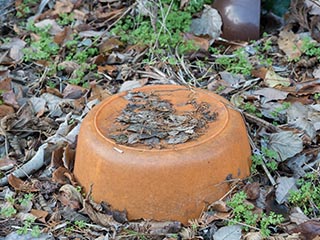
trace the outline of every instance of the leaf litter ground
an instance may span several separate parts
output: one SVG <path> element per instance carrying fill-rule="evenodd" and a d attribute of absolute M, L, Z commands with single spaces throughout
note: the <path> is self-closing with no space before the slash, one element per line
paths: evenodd
<path fill-rule="evenodd" d="M 319 34 L 319 4 L 315 1 L 292 1 L 287 21 L 285 25 L 271 14 L 262 16 L 277 25 L 264 25 L 267 34 L 253 42 L 212 41 L 208 38 L 185 33 L 184 37 L 195 41 L 199 49 L 180 54 L 172 49 L 164 55 L 156 51 L 149 53 L 148 49 L 159 50 L 160 46 L 128 43 L 109 33 L 124 16 L 137 12 L 135 1 L 94 1 L 90 2 L 59 0 L 54 2 L 44 1 L 11 1 L 1 4 L 0 80 L 1 95 L 0 116 L 1 120 L 0 199 L 0 235 L 6 239 L 32 239 L 38 236 L 47 239 L 154 239 L 222 239 L 226 236 L 260 239 L 263 225 L 255 221 L 248 229 L 244 219 L 237 225 L 229 228 L 227 223 L 234 219 L 235 213 L 226 203 L 243 190 L 246 194 L 245 202 L 252 210 L 252 215 L 258 212 L 281 214 L 285 220 L 284 224 L 269 225 L 271 239 L 315 239 L 319 234 L 319 134 L 320 127 Z M 106 204 L 93 203 L 89 195 L 82 195 L 72 173 L 77 134 L 83 117 L 98 102 L 115 93 L 149 84 L 187 84 L 218 93 L 228 99 L 245 117 L 253 149 L 253 166 L 251 176 L 243 181 L 232 181 L 230 194 L 220 201 L 210 204 L 199 218 L 190 220 L 190 225 L 184 226 L 176 222 L 163 222 L 147 221 L 127 222 L 125 213 L 116 211 Z M 128 106 L 120 116 L 118 124 L 126 130 L 125 144 L 134 144 L 137 139 L 158 148 L 157 142 L 165 141 L 177 143 L 196 138 L 205 128 L 199 128 L 212 119 L 215 113 L 206 113 L 206 103 L 192 103 L 195 109 L 189 114 L 194 115 L 199 106 L 205 110 L 197 118 L 197 124 L 186 120 L 189 115 L 176 115 L 170 103 L 153 96 L 148 100 L 143 97 L 136 103 L 134 94 L 129 101 L 144 107 Z M 160 128 L 155 134 L 135 122 L 139 114 L 151 113 L 155 118 L 173 123 L 172 135 Z M 156 12 L 147 8 L 148 18 L 156 29 Z M 31 17 L 38 28 L 20 25 Z M 192 1 L 180 1 L 181 8 L 186 7 Z"/>

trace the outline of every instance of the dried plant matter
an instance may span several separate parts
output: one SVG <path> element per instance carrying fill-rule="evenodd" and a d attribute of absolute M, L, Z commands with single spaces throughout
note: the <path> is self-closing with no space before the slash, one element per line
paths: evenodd
<path fill-rule="evenodd" d="M 172 103 L 167 100 L 161 98 L 157 94 L 151 93 L 149 94 L 141 92 L 129 92 L 126 97 L 129 102 L 119 117 L 117 117 L 114 124 L 114 128 L 108 136 L 120 144 L 130 145 L 141 144 L 152 147 L 162 148 L 169 144 L 180 144 L 196 138 L 204 133 L 208 122 L 214 121 L 218 113 L 210 111 L 210 105 L 205 102 L 197 103 L 194 99 L 188 102 L 192 107 L 190 111 L 187 111 L 180 114 L 178 113 Z"/>

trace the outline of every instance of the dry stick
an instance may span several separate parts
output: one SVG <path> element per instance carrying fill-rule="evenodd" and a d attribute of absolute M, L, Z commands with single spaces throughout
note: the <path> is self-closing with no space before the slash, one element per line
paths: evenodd
<path fill-rule="evenodd" d="M 155 44 L 154 44 L 153 48 L 154 50 L 157 46 L 158 48 L 158 43 L 160 35 L 163 29 L 166 29 L 166 30 L 169 33 L 170 36 L 170 31 L 166 28 L 165 23 L 166 20 L 169 14 L 169 13 L 171 10 L 173 2 L 173 0 L 172 0 L 165 15 L 163 15 L 163 9 L 160 1 L 159 4 L 160 7 L 162 9 L 160 10 L 162 14 L 163 22 L 160 22 L 161 26 L 161 27 L 158 33 Z"/>
<path fill-rule="evenodd" d="M 83 50 L 86 51 L 90 48 L 102 38 L 110 29 L 111 28 L 117 23 L 129 12 L 137 5 L 137 2 L 136 2 L 129 7 L 128 8 L 117 20 L 108 26 L 106 30 L 102 32 L 102 34 L 98 37 L 88 46 Z"/>
<path fill-rule="evenodd" d="M 182 68 L 187 75 L 191 78 L 193 79 L 194 83 L 198 83 L 196 78 L 195 77 L 185 65 L 184 59 L 183 56 L 181 58 L 178 53 L 177 48 L 176 49 L 176 56 L 179 61 L 180 61 L 180 66 L 181 64 Z"/>
<path fill-rule="evenodd" d="M 9 154 L 9 148 L 7 136 L 6 132 L 0 125 L 0 130 L 2 134 L 5 138 L 5 144 L 6 156 L 10 155 Z"/>
<path fill-rule="evenodd" d="M 259 231 L 262 230 L 258 228 L 247 224 L 243 223 L 228 219 L 227 218 L 219 217 L 220 219 L 230 222 L 235 223 L 242 226 L 250 228 L 255 230 Z"/>

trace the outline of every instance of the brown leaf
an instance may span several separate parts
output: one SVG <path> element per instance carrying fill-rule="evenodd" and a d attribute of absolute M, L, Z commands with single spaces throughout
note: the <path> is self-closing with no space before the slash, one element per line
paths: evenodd
<path fill-rule="evenodd" d="M 205 37 L 199 37 L 194 35 L 190 33 L 184 33 L 183 35 L 184 41 L 192 41 L 195 45 L 196 46 L 200 49 L 206 51 L 209 49 L 210 45 L 209 39 Z"/>
<path fill-rule="evenodd" d="M 91 95 L 89 99 L 89 101 L 96 99 L 99 99 L 97 100 L 101 101 L 108 97 L 112 95 L 112 93 L 107 89 L 103 89 L 103 87 L 96 84 L 96 82 L 92 82 L 90 83 L 91 89 Z"/>
<path fill-rule="evenodd" d="M 108 214 L 102 213 L 95 209 L 90 202 L 90 201 L 87 196 L 83 203 L 83 208 L 84 209 L 80 210 L 87 214 L 92 221 L 97 224 L 107 227 L 116 227 L 116 228 L 121 225 L 120 224 L 114 220 L 113 216 Z"/>
<path fill-rule="evenodd" d="M 114 72 L 118 71 L 118 67 L 114 65 L 106 65 L 102 66 L 98 66 L 98 72 L 103 73 L 103 72 L 107 72 L 109 75 L 113 75 Z"/>
<path fill-rule="evenodd" d="M 102 54 L 110 52 L 114 50 L 117 50 L 124 45 L 120 40 L 114 37 L 113 37 L 106 40 L 100 44 L 99 49 L 100 54 Z"/>
<path fill-rule="evenodd" d="M 55 182 L 62 184 L 75 183 L 75 180 L 73 175 L 69 170 L 64 167 L 61 166 L 53 172 L 52 176 L 52 180 Z"/>
<path fill-rule="evenodd" d="M 15 93 L 11 90 L 12 91 L 9 91 L 2 93 L 2 98 L 5 104 L 10 105 L 16 108 L 19 108 L 18 103 L 16 99 Z"/>
<path fill-rule="evenodd" d="M 50 166 L 55 169 L 57 169 L 59 167 L 63 166 L 63 162 L 62 160 L 63 156 L 63 152 L 64 150 L 62 146 L 57 148 L 53 151 L 52 150 L 51 158 L 51 162 Z"/>
<path fill-rule="evenodd" d="M 70 74 L 80 67 L 78 63 L 71 61 L 64 61 L 58 64 L 58 66 L 64 70 L 62 71 L 64 71 L 68 74 Z"/>
<path fill-rule="evenodd" d="M 8 69 L 6 68 L 8 67 L 3 67 L 3 69 L 0 69 L 0 90 L 4 91 L 8 91 L 11 90 L 11 78 L 8 77 L 9 73 Z"/>
<path fill-rule="evenodd" d="M 1 170 L 5 171 L 10 169 L 13 168 L 16 163 L 16 161 L 10 159 L 9 157 L 5 156 L 1 158 L 0 161 L 0 170 Z M 2 104 L 1 106 L 0 104 L 0 110 L 1 108 Z"/>
<path fill-rule="evenodd" d="M 300 233 L 304 240 L 312 240 L 316 237 L 320 235 L 320 222 L 316 220 L 309 220 L 299 225 L 293 229 L 288 232 L 291 233 Z"/>
<path fill-rule="evenodd" d="M 15 112 L 13 107 L 12 106 L 4 105 L 6 104 L 1 104 L 0 107 L 0 119 L 10 114 L 13 114 Z"/>
<path fill-rule="evenodd" d="M 260 184 L 257 182 L 256 182 L 249 184 L 245 185 L 244 190 L 247 195 L 247 199 L 251 200 L 255 200 L 259 197 L 260 193 Z"/>
<path fill-rule="evenodd" d="M 16 191 L 31 192 L 35 192 L 39 191 L 39 189 L 35 187 L 34 187 L 32 183 L 26 181 L 22 181 L 22 180 L 16 177 L 12 174 L 11 173 L 8 177 L 8 181 L 11 187 L 12 186 Z"/>
<path fill-rule="evenodd" d="M 71 27 L 65 27 L 63 30 L 63 31 L 57 33 L 54 37 L 54 42 L 58 44 L 59 45 L 61 45 L 67 41 L 71 40 L 72 38 L 72 31 Z"/>
<path fill-rule="evenodd" d="M 59 195 L 58 199 L 64 206 L 68 206 L 70 208 L 76 210 L 76 209 L 80 209 L 82 204 L 83 200 L 82 196 L 80 192 L 78 192 L 76 188 L 69 184 L 64 184 L 59 190 L 60 195 Z"/>
<path fill-rule="evenodd" d="M 297 43 L 299 39 L 298 36 L 291 31 L 285 30 L 284 30 L 279 33 L 278 43 L 279 47 L 286 55 L 289 59 L 289 60 L 293 60 L 298 58 L 300 57 L 302 53 Z"/>
<path fill-rule="evenodd" d="M 74 146 L 73 146 L 70 144 L 68 142 L 64 150 L 63 157 L 63 161 L 64 165 L 67 169 L 71 171 L 72 170 L 74 165 L 75 151 Z"/>
<path fill-rule="evenodd" d="M 216 201 L 209 206 L 210 210 L 226 213 L 230 211 L 230 209 L 224 201 L 219 200 L 217 201 Z"/>
<path fill-rule="evenodd" d="M 63 94 L 63 98 L 72 99 L 77 99 L 82 97 L 87 90 L 87 89 L 80 86 L 69 84 L 67 84 L 67 85 L 62 94 Z"/>
<path fill-rule="evenodd" d="M 46 211 L 35 209 L 31 209 L 30 213 L 37 218 L 37 220 L 43 223 L 46 223 L 46 219 L 44 219 L 48 216 L 48 212 Z"/>
<path fill-rule="evenodd" d="M 251 72 L 251 74 L 255 77 L 262 78 L 260 79 L 265 79 L 266 74 L 268 70 L 266 67 L 258 67 L 260 68 L 253 69 Z"/>
<path fill-rule="evenodd" d="M 55 10 L 52 13 L 52 15 L 58 15 L 62 13 L 68 13 L 72 12 L 72 11 L 74 7 L 74 5 L 72 1 L 70 0 L 58 0 L 60 1 L 56 1 L 56 3 L 54 7 Z"/>

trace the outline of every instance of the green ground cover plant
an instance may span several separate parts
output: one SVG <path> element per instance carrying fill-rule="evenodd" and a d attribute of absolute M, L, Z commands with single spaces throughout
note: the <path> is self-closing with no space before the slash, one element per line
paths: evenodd
<path fill-rule="evenodd" d="M 248 203 L 245 201 L 247 197 L 246 193 L 244 191 L 240 191 L 233 196 L 227 203 L 228 206 L 232 208 L 232 212 L 233 214 L 231 220 L 228 222 L 231 224 L 239 224 L 244 223 L 244 230 L 247 231 L 249 230 L 249 226 L 256 227 L 260 229 L 261 234 L 265 237 L 270 236 L 271 232 L 269 228 L 270 226 L 279 224 L 284 221 L 283 215 L 279 215 L 272 212 L 268 215 L 264 213 L 260 216 L 253 212 L 254 208 L 255 208 L 253 204 Z"/>
<path fill-rule="evenodd" d="M 96 69 L 96 64 L 87 64 L 88 59 L 98 54 L 99 51 L 96 44 L 91 45 L 92 41 L 91 39 L 88 39 L 88 43 L 81 44 L 82 40 L 79 35 L 75 33 L 71 35 L 71 40 L 68 40 L 62 47 L 64 47 L 66 52 L 65 57 L 59 60 L 58 62 L 55 60 L 62 46 L 60 46 L 53 41 L 53 37 L 49 33 L 51 26 L 47 26 L 43 28 L 36 27 L 32 21 L 26 25 L 26 29 L 28 32 L 37 34 L 40 37 L 36 40 L 33 40 L 31 37 L 26 39 L 28 46 L 23 50 L 25 62 L 39 61 L 41 60 L 49 62 L 49 70 L 47 75 L 50 77 L 56 75 L 58 71 L 62 71 L 65 69 L 57 64 L 60 62 L 65 61 L 71 61 L 79 65 L 79 68 L 75 70 L 71 77 L 68 80 L 69 83 L 77 85 L 81 85 L 87 87 L 88 85 L 83 79 L 88 71 L 92 71 Z M 62 15 L 62 24 L 66 24 L 73 20 L 72 14 L 67 15 Z M 55 87 L 54 82 L 48 81 L 47 85 L 50 87 Z M 89 43 L 90 47 L 87 47 Z"/>
<path fill-rule="evenodd" d="M 291 191 L 290 193 L 289 202 L 292 204 L 301 208 L 305 214 L 309 215 L 312 214 L 319 216 L 320 202 L 320 192 L 319 177 L 318 175 L 315 171 L 314 173 L 310 173 L 306 174 L 304 178 L 299 179 L 297 183 L 298 187 L 298 191 Z"/>
<path fill-rule="evenodd" d="M 266 159 L 267 160 L 265 164 L 269 171 L 273 172 L 277 170 L 278 166 L 278 162 L 275 160 L 278 158 L 278 154 L 276 151 L 268 149 L 269 148 L 262 147 L 260 156 L 259 154 L 255 154 L 251 156 L 252 163 L 251 168 L 251 174 L 255 174 L 258 173 L 258 169 L 257 168 L 263 164 L 264 159 Z"/>
<path fill-rule="evenodd" d="M 189 40 L 186 44 L 183 39 L 182 32 L 189 32 L 192 16 L 192 14 L 199 11 L 203 8 L 203 4 L 212 2 L 207 0 L 191 0 L 183 11 L 179 9 L 180 1 L 174 0 L 165 0 L 156 2 L 158 10 L 156 25 L 152 24 L 149 17 L 140 15 L 133 16 L 129 15 L 117 23 L 111 32 L 115 35 L 120 36 L 121 40 L 129 44 L 136 44 L 141 43 L 151 46 L 158 46 L 157 49 L 152 49 L 158 53 L 164 53 L 164 50 L 172 50 L 177 47 L 178 47 L 180 53 L 184 53 L 188 51 L 196 49 L 195 45 Z"/>
<path fill-rule="evenodd" d="M 251 74 L 252 66 L 252 65 L 248 59 L 248 55 L 245 51 L 244 48 L 240 48 L 235 51 L 234 51 L 232 56 L 223 56 L 216 59 L 216 63 L 224 68 L 225 70 L 234 74 L 238 74 L 249 75 Z"/>

